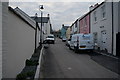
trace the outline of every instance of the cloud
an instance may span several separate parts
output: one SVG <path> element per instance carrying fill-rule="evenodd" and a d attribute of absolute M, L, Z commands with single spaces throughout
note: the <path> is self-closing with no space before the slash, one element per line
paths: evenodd
<path fill-rule="evenodd" d="M 32 16 L 36 14 L 34 13 L 38 13 L 38 16 L 40 16 L 39 5 L 43 5 L 44 7 L 43 13 L 45 17 L 46 15 L 47 17 L 48 12 L 50 15 L 50 17 L 53 29 L 56 30 L 60 29 L 63 23 L 64 24 L 70 26 L 75 20 L 83 15 L 89 11 L 89 6 L 94 4 L 97 2 L 12 2 L 11 1 L 10 6 L 14 7 L 14 8 L 18 6 L 21 9 L 29 15 Z"/>
<path fill-rule="evenodd" d="M 101 0 L 8 0 L 11 2 L 101 2 Z M 1 1 L 5 1 L 7 0 L 3 0 Z M 112 0 L 107 0 L 110 1 Z M 103 1 L 104 0 L 102 0 L 102 1 Z M 116 1 L 117 1 L 118 0 L 116 0 Z"/>

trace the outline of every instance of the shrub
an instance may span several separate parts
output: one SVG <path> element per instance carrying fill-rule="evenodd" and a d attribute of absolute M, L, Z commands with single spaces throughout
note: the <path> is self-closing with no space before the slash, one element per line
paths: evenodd
<path fill-rule="evenodd" d="M 35 66 L 39 65 L 38 60 L 33 60 L 35 61 L 29 60 L 27 58 L 26 62 L 26 66 Z"/>

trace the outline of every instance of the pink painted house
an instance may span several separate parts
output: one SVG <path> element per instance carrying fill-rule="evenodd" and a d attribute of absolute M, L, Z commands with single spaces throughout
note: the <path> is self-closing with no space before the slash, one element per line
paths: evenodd
<path fill-rule="evenodd" d="M 90 14 L 88 12 L 87 14 L 80 18 L 79 22 L 80 28 L 79 29 L 79 33 L 87 34 L 90 33 Z"/>

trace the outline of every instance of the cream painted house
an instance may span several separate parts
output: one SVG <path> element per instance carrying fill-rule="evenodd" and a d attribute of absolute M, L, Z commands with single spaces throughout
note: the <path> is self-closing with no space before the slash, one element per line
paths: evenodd
<path fill-rule="evenodd" d="M 66 38 L 69 39 L 70 39 L 70 33 L 71 35 L 70 27 L 68 27 L 66 31 Z"/>
<path fill-rule="evenodd" d="M 5 6 L 3 10 L 4 16 L 3 14 L 3 19 L 2 24 L 3 22 L 2 28 L 3 28 L 2 30 L 3 32 L 2 37 L 3 35 L 2 42 L 2 56 L 3 54 L 2 59 L 3 57 L 2 73 L 3 77 L 1 78 L 16 78 L 16 75 L 21 72 L 25 65 L 25 61 L 31 57 L 34 52 L 35 48 L 35 42 L 36 40 L 36 45 L 38 45 L 39 41 L 35 37 L 36 35 L 35 34 L 36 28 L 37 30 L 35 21 L 31 19 L 28 15 L 18 8 L 14 9 L 10 7 L 9 8 L 6 4 L 6 8 Z"/>

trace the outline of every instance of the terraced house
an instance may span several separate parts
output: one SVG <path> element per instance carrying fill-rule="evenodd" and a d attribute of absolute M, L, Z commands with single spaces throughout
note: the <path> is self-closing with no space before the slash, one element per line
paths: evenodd
<path fill-rule="evenodd" d="M 120 36 L 120 26 L 119 28 L 120 22 L 119 24 L 120 20 L 120 1 L 114 2 L 111 0 L 105 0 L 105 1 L 99 4 L 98 3 L 89 7 L 89 12 L 88 12 L 79 18 L 73 23 L 72 24 L 70 27 L 71 32 L 71 36 L 73 34 L 80 33 L 85 34 L 89 34 L 89 33 L 93 34 L 94 40 L 94 44 L 96 44 L 97 48 L 95 49 L 97 49 L 104 52 L 109 54 L 112 55 L 116 56 L 120 56 L 120 52 L 119 50 L 120 44 L 119 46 L 120 40 L 119 42 Z"/>
<path fill-rule="evenodd" d="M 120 2 L 107 2 L 110 0 L 107 0 L 105 1 L 98 5 L 99 4 L 90 7 L 90 20 L 91 32 L 94 36 L 94 43 L 97 43 L 98 49 L 100 49 L 100 50 L 105 52 L 109 54 L 116 55 L 114 56 L 118 55 L 117 56 L 119 55 L 118 50 L 118 46 L 116 45 L 120 42 L 116 39 L 118 39 L 118 34 L 120 31 L 119 24 L 120 26 L 119 21 L 120 23 L 119 19 L 120 21 Z"/>

